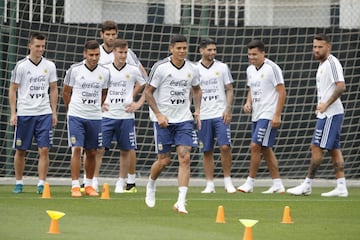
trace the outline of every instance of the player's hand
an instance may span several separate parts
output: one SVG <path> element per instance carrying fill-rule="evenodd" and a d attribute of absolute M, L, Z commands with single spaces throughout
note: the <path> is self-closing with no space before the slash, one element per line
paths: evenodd
<path fill-rule="evenodd" d="M 160 112 L 159 114 L 156 114 L 156 118 L 157 116 L 158 123 L 161 128 L 165 128 L 168 127 L 169 123 L 168 124 L 168 119 L 164 114 L 163 116 Z"/>
<path fill-rule="evenodd" d="M 327 107 L 326 103 L 322 102 L 319 102 L 316 109 L 315 114 L 322 113 L 324 113 L 326 111 Z"/>
<path fill-rule="evenodd" d="M 101 107 L 102 112 L 109 111 L 109 104 L 105 103 L 103 103 Z"/>
<path fill-rule="evenodd" d="M 232 122 L 231 121 L 232 116 L 231 112 L 225 111 L 224 111 L 222 115 L 222 118 L 225 124 L 228 125 Z"/>
<path fill-rule="evenodd" d="M 16 126 L 17 124 L 17 115 L 11 115 L 10 118 L 10 126 Z"/>
<path fill-rule="evenodd" d="M 272 128 L 279 128 L 279 127 L 281 123 L 281 117 L 279 116 L 274 116 L 272 119 L 271 124 Z"/>
<path fill-rule="evenodd" d="M 52 127 L 55 127 L 57 125 L 58 119 L 56 114 L 52 114 Z"/>
<path fill-rule="evenodd" d="M 250 103 L 246 103 L 243 107 L 244 112 L 249 114 L 250 112 L 251 114 L 251 104 Z"/>
<path fill-rule="evenodd" d="M 141 106 L 138 102 L 133 102 L 131 103 L 126 105 L 125 110 L 126 112 L 131 113 L 132 113 L 139 109 Z"/>

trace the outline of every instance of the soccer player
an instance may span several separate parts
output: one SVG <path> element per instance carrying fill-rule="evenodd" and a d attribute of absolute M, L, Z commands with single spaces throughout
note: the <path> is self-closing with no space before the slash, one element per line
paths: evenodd
<path fill-rule="evenodd" d="M 276 193 L 284 193 L 285 189 L 281 180 L 278 167 L 278 162 L 272 148 L 275 141 L 278 129 L 281 123 L 281 113 L 285 102 L 286 94 L 286 90 L 284 85 L 284 81 L 280 67 L 272 61 L 265 57 L 265 48 L 264 43 L 260 40 L 252 40 L 248 45 L 248 57 L 250 65 L 247 69 L 247 85 L 249 89 L 246 102 L 243 108 L 245 113 L 252 113 L 252 135 L 250 147 L 251 154 L 249 174 L 245 183 L 237 188 L 240 192 L 249 193 L 253 192 L 254 183 L 261 160 L 262 155 L 267 163 L 268 169 L 273 180 L 272 186 L 267 190 L 261 193 L 267 194 Z"/>
<path fill-rule="evenodd" d="M 337 180 L 337 184 L 336 188 L 329 192 L 320 194 L 324 197 L 347 197 L 348 195 L 344 171 L 344 161 L 342 153 L 340 149 L 340 140 L 341 128 L 344 115 L 344 109 L 340 98 L 342 94 L 346 89 L 342 66 L 338 59 L 331 54 L 331 45 L 330 38 L 324 34 L 316 34 L 313 40 L 313 57 L 320 62 L 316 75 L 317 94 L 318 100 L 315 113 L 317 117 L 317 120 L 311 145 L 311 151 L 312 155 L 307 175 L 303 183 L 296 187 L 288 189 L 287 192 L 294 195 L 310 195 L 312 191 L 312 182 L 322 162 L 324 151 L 327 150 L 330 154 L 335 171 L 335 175 Z"/>
<path fill-rule="evenodd" d="M 46 36 L 41 33 L 32 33 L 28 45 L 30 53 L 23 59 L 18 61 L 12 73 L 9 90 L 10 118 L 10 125 L 15 126 L 15 130 L 13 147 L 16 149 L 14 159 L 14 163 L 16 183 L 13 193 L 21 193 L 23 190 L 23 175 L 25 164 L 25 160 L 26 150 L 31 148 L 33 136 L 37 143 L 39 156 L 38 165 L 38 174 L 39 180 L 37 186 L 37 193 L 42 194 L 49 167 L 49 149 L 53 142 L 53 133 L 52 128 L 56 126 L 57 122 L 57 112 L 58 94 L 56 65 L 53 62 L 43 57 L 46 43 Z"/>
<path fill-rule="evenodd" d="M 194 120 L 190 108 L 190 103 L 191 90 L 194 103 L 194 115 L 198 128 L 201 128 L 200 115 L 200 106 L 202 94 L 200 86 L 199 75 L 197 67 L 186 59 L 188 51 L 188 43 L 186 37 L 182 35 L 173 35 L 170 41 L 169 49 L 171 53 L 170 56 L 154 64 L 150 73 L 148 83 L 145 88 L 145 92 L 146 100 L 150 107 L 150 117 L 153 122 L 157 156 L 157 160 L 152 165 L 150 174 L 146 189 L 146 196 L 145 201 L 148 207 L 153 208 L 156 202 L 155 196 L 156 188 L 156 180 L 164 168 L 171 162 L 171 151 L 172 145 L 175 145 L 179 163 L 178 176 L 178 201 L 174 204 L 173 209 L 182 214 L 188 213 L 185 207 L 186 198 L 190 176 L 190 149 L 198 143 L 193 128 Z"/>
<path fill-rule="evenodd" d="M 107 90 L 110 78 L 110 73 L 108 69 L 98 63 L 100 56 L 100 50 L 99 43 L 93 39 L 85 43 L 85 48 L 83 53 L 85 61 L 72 65 L 66 73 L 64 80 L 63 93 L 63 99 L 67 110 L 68 132 L 69 144 L 72 148 L 71 167 L 72 186 L 71 197 L 81 197 L 80 184 L 79 179 L 81 164 L 81 152 L 83 147 L 86 153 L 85 166 L 86 173 L 85 190 L 85 195 L 94 196 L 98 196 L 98 194 L 92 186 L 92 179 L 94 174 L 97 149 L 102 147 L 102 135 L 101 128 L 102 112 L 101 107 L 107 95 Z"/>
<path fill-rule="evenodd" d="M 210 38 L 206 38 L 201 41 L 199 50 L 202 57 L 198 64 L 200 79 L 200 84 L 202 91 L 202 101 L 200 110 L 201 128 L 198 132 L 200 150 L 203 152 L 203 163 L 206 180 L 206 187 L 201 193 L 215 193 L 215 187 L 213 179 L 214 169 L 214 142 L 216 137 L 220 151 L 220 155 L 224 176 L 224 184 L 225 190 L 229 193 L 237 192 L 232 183 L 231 176 L 231 165 L 232 161 L 230 124 L 232 115 L 232 107 L 234 99 L 233 84 L 233 79 L 227 65 L 215 59 L 216 53 L 216 42 Z"/>
<path fill-rule="evenodd" d="M 133 96 L 138 94 L 138 92 L 132 93 L 136 90 L 141 90 L 133 88 L 137 82 L 141 87 L 145 85 L 146 81 L 143 77 L 141 72 L 137 66 L 126 63 L 128 51 L 128 44 L 126 40 L 122 39 L 116 39 L 113 45 L 114 62 L 105 66 L 110 69 L 110 77 L 111 79 L 107 97 L 104 103 L 104 110 L 102 122 L 103 142 L 104 149 L 98 151 L 104 152 L 105 150 L 110 148 L 111 142 L 114 135 L 120 149 L 120 172 L 118 181 L 116 183 L 115 193 L 123 193 L 125 182 L 129 169 L 131 158 L 131 153 L 136 147 L 135 118 L 134 111 L 141 107 L 145 99 L 141 98 L 138 102 L 133 102 Z"/>
<path fill-rule="evenodd" d="M 114 59 L 113 47 L 118 35 L 118 28 L 117 24 L 113 21 L 108 20 L 103 22 L 100 33 L 100 36 L 103 42 L 100 46 L 100 58 L 99 63 L 104 65 L 113 63 Z M 129 172 L 127 178 L 127 182 L 125 192 L 132 193 L 137 193 L 136 184 L 136 154 L 135 149 L 130 149 L 130 157 L 131 159 L 129 168 Z M 137 66 L 140 70 L 144 78 L 147 79 L 147 73 L 143 66 L 139 60 L 134 52 L 129 48 L 127 50 L 127 57 L 126 62 L 133 65 Z M 93 180 L 93 186 L 98 192 L 98 179 L 102 162 L 104 151 L 100 149 L 97 153 L 96 160 L 96 165 L 95 172 Z M 142 88 L 140 84 L 136 84 L 133 92 L 134 94 L 134 98 L 136 98 L 138 93 L 141 92 Z M 142 95 L 139 101 L 143 102 L 146 98 Z M 84 174 L 84 181 L 86 177 Z"/>

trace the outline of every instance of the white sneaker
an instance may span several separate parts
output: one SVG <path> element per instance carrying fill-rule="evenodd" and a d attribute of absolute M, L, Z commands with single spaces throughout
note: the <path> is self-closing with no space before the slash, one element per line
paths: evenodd
<path fill-rule="evenodd" d="M 303 195 L 307 196 L 311 194 L 312 190 L 312 188 L 310 184 L 304 182 L 304 183 L 301 184 L 301 185 L 291 188 L 287 190 L 287 193 L 289 193 L 293 195 L 297 195 L 298 196 Z"/>
<path fill-rule="evenodd" d="M 237 188 L 238 191 L 245 193 L 252 193 L 253 191 L 253 186 L 252 186 L 246 182 L 245 183 Z"/>
<path fill-rule="evenodd" d="M 188 212 L 185 207 L 185 204 L 181 204 L 177 202 L 173 205 L 173 210 L 179 213 L 180 214 L 188 214 Z"/>
<path fill-rule="evenodd" d="M 336 187 L 336 188 L 329 192 L 323 193 L 322 192 L 321 196 L 326 197 L 348 197 L 348 191 L 346 187 L 345 188 L 341 187 L 343 188 Z"/>
<path fill-rule="evenodd" d="M 206 188 L 200 193 L 206 193 L 204 194 L 212 193 L 216 193 L 216 192 L 214 187 L 206 186 Z"/>
<path fill-rule="evenodd" d="M 93 181 L 92 186 L 96 192 L 99 192 L 98 183 L 99 182 L 94 182 Z"/>
<path fill-rule="evenodd" d="M 116 187 L 114 191 L 116 193 L 124 193 L 124 186 L 123 186 L 116 184 Z"/>
<path fill-rule="evenodd" d="M 225 186 L 225 189 L 227 193 L 235 193 L 237 191 L 233 185 L 227 185 L 229 186 Z"/>
<path fill-rule="evenodd" d="M 275 186 L 274 185 L 272 186 L 267 190 L 262 192 L 262 194 L 266 194 L 281 193 L 279 194 L 285 193 L 285 189 L 283 185 Z"/>
<path fill-rule="evenodd" d="M 145 202 L 148 207 L 153 208 L 155 206 L 156 202 L 155 195 L 156 189 L 155 185 L 154 187 L 149 186 L 149 183 L 147 183 L 146 189 L 146 193 Z"/>

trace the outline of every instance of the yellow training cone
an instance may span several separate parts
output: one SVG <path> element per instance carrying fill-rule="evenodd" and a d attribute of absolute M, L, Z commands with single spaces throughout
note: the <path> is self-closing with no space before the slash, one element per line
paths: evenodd
<path fill-rule="evenodd" d="M 252 228 L 258 221 L 259 220 L 243 219 L 239 219 L 239 220 L 245 227 L 245 231 L 243 236 L 243 240 L 253 240 L 252 235 Z"/>
<path fill-rule="evenodd" d="M 59 234 L 58 220 L 64 216 L 65 214 L 65 213 L 57 211 L 50 210 L 46 210 L 47 213 L 51 219 L 51 221 L 48 233 L 53 234 Z"/>

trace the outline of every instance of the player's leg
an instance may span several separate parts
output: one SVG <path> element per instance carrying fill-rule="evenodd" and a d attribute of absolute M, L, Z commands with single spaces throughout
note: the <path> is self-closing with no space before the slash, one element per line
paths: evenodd
<path fill-rule="evenodd" d="M 99 182 L 100 168 L 101 166 L 103 157 L 105 150 L 104 148 L 100 148 L 99 150 L 98 148 L 96 155 L 94 175 L 92 185 L 94 189 L 98 192 L 99 192 L 99 186 L 98 188 Z"/>
<path fill-rule="evenodd" d="M 15 129 L 13 147 L 16 149 L 14 157 L 15 179 L 15 186 L 12 193 L 21 193 L 23 190 L 24 181 L 23 183 L 23 174 L 25 166 L 25 160 L 26 150 L 31 148 L 33 136 L 34 135 L 35 123 L 36 121 L 34 117 L 18 116 L 17 119 L 17 124 Z"/>
<path fill-rule="evenodd" d="M 231 178 L 232 157 L 231 148 L 231 138 L 230 125 L 225 124 L 222 118 L 216 118 L 218 119 L 214 119 L 215 129 L 217 141 L 220 149 L 220 155 L 222 166 L 224 177 L 224 185 L 226 192 L 230 193 L 234 193 L 237 191 L 236 190 L 233 185 Z"/>
<path fill-rule="evenodd" d="M 127 175 L 126 192 L 131 193 L 135 193 L 137 192 L 136 185 L 136 161 L 137 161 L 136 157 L 136 153 L 135 149 L 131 149 L 129 153 L 130 157 L 130 162 L 128 175 Z"/>
<path fill-rule="evenodd" d="M 283 193 L 285 192 L 285 188 L 280 177 L 279 169 L 278 165 L 278 161 L 273 151 L 272 147 L 263 147 L 262 150 L 263 155 L 267 165 L 269 171 L 273 181 L 272 185 L 267 191 L 261 192 L 265 194 L 278 193 Z"/>
<path fill-rule="evenodd" d="M 116 183 L 115 193 L 124 193 L 125 180 L 127 176 L 129 167 L 130 165 L 130 150 L 126 150 L 122 149 L 120 152 L 120 156 L 119 163 L 120 161 L 119 167 L 120 165 L 119 172 L 119 177 Z"/>

